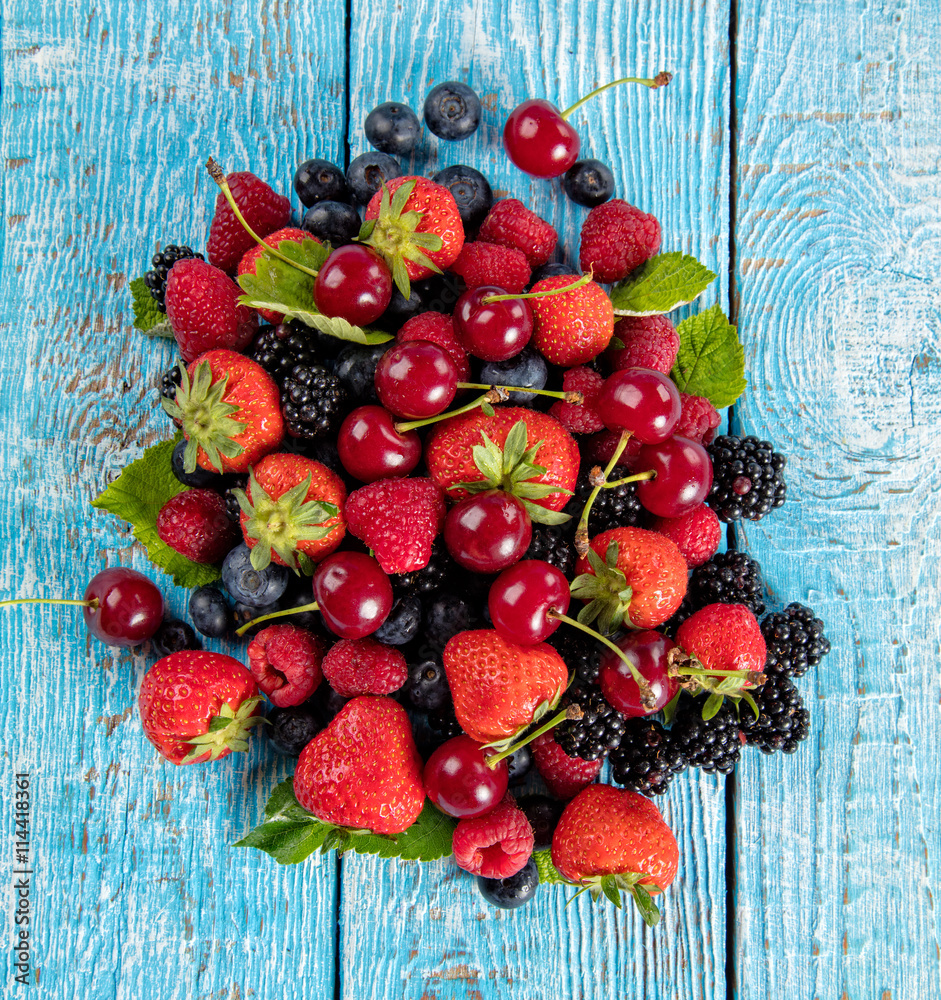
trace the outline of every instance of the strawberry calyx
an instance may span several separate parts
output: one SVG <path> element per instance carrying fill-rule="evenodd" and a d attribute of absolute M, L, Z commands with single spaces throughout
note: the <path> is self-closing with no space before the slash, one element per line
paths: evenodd
<path fill-rule="evenodd" d="M 667 658 L 667 670 L 670 677 L 674 678 L 679 686 L 694 696 L 706 691 L 710 694 L 703 705 L 702 718 L 707 721 L 717 714 L 726 698 L 733 702 L 738 712 L 741 701 L 745 701 L 757 721 L 760 712 L 750 691 L 765 683 L 766 675 L 760 671 L 742 670 L 713 670 L 706 667 L 694 656 L 677 647 L 669 652 Z"/>
<path fill-rule="evenodd" d="M 640 882 L 649 880 L 649 876 L 641 872 L 620 873 L 585 877 L 578 883 L 570 883 L 582 886 L 568 902 L 566 906 L 584 892 L 589 892 L 593 901 L 605 897 L 619 909 L 622 909 L 622 892 L 626 892 L 632 899 L 646 925 L 652 927 L 660 921 L 661 914 L 647 887 Z M 660 891 L 660 887 L 653 883 L 654 888 Z"/>
<path fill-rule="evenodd" d="M 206 732 L 184 742 L 193 748 L 180 763 L 184 764 L 203 759 L 209 750 L 209 760 L 214 761 L 226 752 L 245 752 L 248 748 L 248 737 L 253 726 L 267 722 L 264 716 L 254 714 L 262 699 L 261 695 L 244 700 L 235 710 L 227 703 L 223 703 L 217 715 L 211 718 Z"/>
<path fill-rule="evenodd" d="M 246 424 L 232 418 L 240 407 L 224 401 L 228 375 L 214 382 L 211 366 L 207 360 L 196 365 L 192 382 L 186 366 L 180 363 L 181 381 L 174 400 L 163 398 L 160 403 L 171 418 L 180 421 L 187 442 L 183 458 L 184 469 L 188 473 L 195 472 L 198 453 L 202 448 L 215 470 L 224 472 L 222 457 L 234 458 L 245 450 L 234 438 L 245 430 Z"/>
<path fill-rule="evenodd" d="M 585 553 L 592 571 L 581 574 L 574 579 L 570 586 L 571 595 L 588 602 L 578 613 L 577 621 L 585 626 L 597 620 L 598 630 L 605 635 L 611 635 L 620 627 L 635 628 L 630 618 L 630 605 L 633 593 L 624 573 L 617 565 L 619 545 L 616 539 L 610 540 L 603 559 L 591 546 Z"/>
<path fill-rule="evenodd" d="M 327 536 L 336 526 L 326 526 L 326 522 L 337 516 L 340 509 L 334 504 L 318 500 L 306 500 L 312 481 L 312 474 L 275 499 L 259 484 L 252 469 L 249 479 L 249 491 L 238 489 L 232 490 L 246 519 L 243 527 L 246 538 L 257 539 L 250 553 L 251 564 L 258 571 L 268 566 L 274 552 L 287 567 L 295 570 L 299 568 L 309 575 L 313 570 L 313 563 L 307 555 L 298 549 L 301 542 L 318 540 Z"/>

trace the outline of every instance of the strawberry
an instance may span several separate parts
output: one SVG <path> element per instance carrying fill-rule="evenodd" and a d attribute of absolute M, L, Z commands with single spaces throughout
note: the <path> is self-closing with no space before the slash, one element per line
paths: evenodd
<path fill-rule="evenodd" d="M 602 532 L 591 540 L 589 550 L 576 564 L 577 577 L 572 583 L 571 594 L 589 602 L 579 615 L 579 620 L 586 625 L 598 617 L 600 631 L 608 635 L 624 623 L 640 629 L 653 629 L 671 617 L 680 606 L 687 589 L 688 571 L 686 561 L 674 542 L 657 532 L 631 527 L 619 527 Z"/>
<path fill-rule="evenodd" d="M 645 923 L 653 927 L 659 920 L 660 914 L 650 895 L 664 891 L 674 881 L 678 864 L 678 849 L 675 837 L 652 802 L 638 793 L 602 784 L 595 784 L 584 789 L 566 807 L 553 835 L 551 853 L 553 865 L 566 879 L 590 891 L 596 900 L 602 893 L 620 908 L 622 890 L 632 896 Z"/>
<path fill-rule="evenodd" d="M 261 699 L 256 682 L 246 668 L 236 659 L 219 653 L 188 650 L 171 654 L 157 661 L 143 677 L 138 700 L 144 733 L 161 755 L 174 764 L 188 764 L 220 759 L 232 752 L 246 750 L 250 728 L 262 720 L 257 712 Z"/>
<path fill-rule="evenodd" d="M 182 380 L 174 401 L 161 399 L 163 407 L 172 418 L 179 421 L 188 443 L 184 455 L 184 469 L 193 472 L 197 465 L 209 471 L 242 473 L 281 443 L 284 428 L 277 385 L 259 364 L 233 351 L 216 349 L 199 356 L 182 374 Z"/>
<path fill-rule="evenodd" d="M 182 492 L 173 497 L 162 506 L 157 516 L 156 527 L 161 540 L 188 559 L 202 563 L 213 563 L 223 558 L 238 540 L 237 528 L 227 516 L 225 502 L 221 494 L 211 489 L 190 489 Z"/>
<path fill-rule="evenodd" d="M 277 249 L 282 242 L 302 243 L 306 240 L 311 240 L 315 243 L 321 243 L 313 235 L 298 228 L 290 227 L 277 230 L 264 238 L 264 244 Z M 238 265 L 237 276 L 240 277 L 246 274 L 255 275 L 258 260 L 265 251 L 261 245 L 253 243 L 252 247 L 244 254 Z M 269 323 L 276 325 L 284 321 L 283 314 L 267 309 L 259 309 L 260 315 Z"/>
<path fill-rule="evenodd" d="M 287 707 L 300 705 L 310 697 L 323 679 L 321 665 L 325 643 L 312 633 L 291 624 L 276 624 L 263 629 L 253 638 L 248 647 L 249 667 L 260 688 L 276 707 Z"/>
<path fill-rule="evenodd" d="M 273 191 L 271 187 L 250 171 L 228 173 L 226 179 L 231 192 L 245 220 L 258 237 L 262 238 L 288 225 L 290 218 L 290 203 L 287 198 Z M 236 216 L 224 194 L 220 192 L 217 198 L 207 246 L 207 255 L 212 264 L 228 273 L 234 272 L 245 253 L 257 244 Z"/>
<path fill-rule="evenodd" d="M 346 495 L 345 486 L 337 475 L 321 463 L 293 453 L 274 453 L 266 456 L 252 468 L 247 491 L 233 490 L 241 508 L 240 521 L 245 542 L 251 550 L 252 567 L 260 571 L 273 560 L 276 564 L 311 572 L 314 565 L 336 549 L 344 537 L 346 525 L 342 511 Z"/>
<path fill-rule="evenodd" d="M 341 827 L 368 830 L 378 834 L 400 834 L 415 822 L 423 807 L 425 794 L 421 776 L 423 764 L 416 748 L 409 720 L 404 708 L 388 697 L 360 696 L 347 703 L 324 730 L 307 745 L 301 754 L 294 778 L 294 790 L 298 803 L 322 821 Z"/>
<path fill-rule="evenodd" d="M 533 312 L 534 326 L 531 344 L 551 363 L 565 367 L 581 365 L 591 360 L 608 347 L 614 331 L 614 315 L 611 301 L 600 285 L 592 280 L 567 292 L 528 300 Z M 546 278 L 536 283 L 531 291 L 535 293 L 557 289 L 573 283 L 571 275 L 559 275 Z"/>
<path fill-rule="evenodd" d="M 328 683 L 336 693 L 346 698 L 362 695 L 381 695 L 390 694 L 400 689 L 408 678 L 408 669 L 404 654 L 399 650 L 368 637 L 357 639 L 343 639 L 333 645 L 323 660 L 323 671 Z"/>
<path fill-rule="evenodd" d="M 443 654 L 443 660 L 457 719 L 465 733 L 480 743 L 497 745 L 502 741 L 512 742 L 512 737 L 556 706 L 568 680 L 567 667 L 557 652 L 546 643 L 524 647 L 503 638 L 492 628 L 460 632 L 448 641 Z"/>
<path fill-rule="evenodd" d="M 406 573 L 426 567 L 431 555 L 432 543 L 442 529 L 446 512 L 443 490 L 435 481 L 425 478 L 382 479 L 359 488 L 350 494 L 345 507 L 345 515 L 350 532 L 373 550 L 376 559 L 386 573 Z"/>
<path fill-rule="evenodd" d="M 218 347 L 241 352 L 255 336 L 258 324 L 257 315 L 245 306 L 239 305 L 240 288 L 226 273 L 200 259 L 191 258 L 179 261 L 173 266 L 167 279 L 165 301 L 168 320 L 183 358 L 188 363 L 204 352 Z"/>

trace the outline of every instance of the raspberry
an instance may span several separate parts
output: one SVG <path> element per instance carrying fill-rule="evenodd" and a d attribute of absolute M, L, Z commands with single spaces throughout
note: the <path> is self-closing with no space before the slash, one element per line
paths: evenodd
<path fill-rule="evenodd" d="M 290 201 L 273 191 L 271 187 L 251 172 L 231 172 L 226 178 L 233 197 L 248 225 L 262 238 L 287 225 L 290 219 Z M 210 262 L 225 272 L 234 272 L 245 253 L 257 244 L 243 227 L 236 217 L 221 190 L 217 198 L 207 246 L 207 254 Z"/>
<path fill-rule="evenodd" d="M 470 373 L 470 366 L 466 352 L 455 335 L 451 317 L 441 312 L 428 311 L 408 319 L 397 333 L 396 340 L 401 343 L 417 340 L 425 340 L 436 344 L 448 353 L 455 365 L 459 381 L 467 381 Z"/>
<path fill-rule="evenodd" d="M 192 489 L 179 493 L 164 504 L 157 517 L 157 530 L 160 538 L 170 547 L 192 561 L 202 563 L 213 563 L 223 558 L 239 539 L 240 531 L 227 517 L 224 498 L 216 492 L 208 489 Z"/>
<path fill-rule="evenodd" d="M 486 242 L 473 242 L 465 245 L 450 270 L 463 278 L 468 288 L 484 286 L 497 286 L 511 293 L 518 293 L 523 291 L 530 279 L 531 271 L 525 255 L 521 251 L 514 248 Z"/>
<path fill-rule="evenodd" d="M 539 267 L 548 261 L 556 245 L 558 238 L 556 230 L 516 199 L 504 199 L 495 204 L 481 226 L 478 240 L 518 250 L 524 255 L 531 268 Z"/>
<path fill-rule="evenodd" d="M 493 879 L 507 878 L 521 871 L 531 857 L 534 845 L 534 833 L 527 818 L 508 793 L 496 808 L 482 816 L 459 820 L 453 834 L 452 848 L 456 864 L 470 873 Z"/>
<path fill-rule="evenodd" d="M 288 241 L 298 243 L 311 239 L 319 243 L 312 235 L 298 228 L 289 227 L 276 230 L 264 238 L 264 243 L 268 246 L 276 248 L 281 241 Z M 255 274 L 258 260 L 265 252 L 262 246 L 253 242 L 251 246 L 238 262 L 237 275 Z M 270 310 L 260 309 L 259 313 L 268 322 L 272 324 L 280 324 L 284 318 L 282 314 Z"/>
<path fill-rule="evenodd" d="M 675 436 L 684 437 L 702 444 L 710 444 L 715 436 L 715 430 L 721 422 L 721 417 L 710 401 L 704 397 L 680 393 L 682 408 L 680 420 L 674 431 Z"/>
<path fill-rule="evenodd" d="M 679 336 L 673 324 L 666 316 L 655 315 L 640 317 L 626 317 L 619 319 L 615 325 L 613 336 L 624 344 L 624 348 L 611 348 L 605 353 L 613 371 L 636 367 L 650 368 L 669 375 L 676 361 L 679 348 Z"/>
<path fill-rule="evenodd" d="M 603 762 L 601 758 L 591 761 L 569 756 L 556 741 L 554 732 L 550 731 L 536 738 L 530 745 L 537 768 L 551 794 L 561 799 L 570 799 L 594 781 L 600 771 Z"/>
<path fill-rule="evenodd" d="M 622 279 L 659 251 L 661 240 L 660 223 L 651 215 L 646 214 L 621 199 L 614 199 L 592 209 L 584 221 L 581 232 L 580 267 L 583 272 L 593 271 L 594 280 L 604 283 L 616 282 Z"/>
<path fill-rule="evenodd" d="M 580 391 L 584 399 L 581 404 L 559 401 L 553 404 L 549 411 L 570 433 L 589 434 L 602 431 L 606 428 L 595 409 L 595 405 L 604 381 L 600 375 L 588 367 L 578 367 L 567 370 L 563 375 L 563 392 Z"/>
<path fill-rule="evenodd" d="M 701 566 L 717 552 L 722 534 L 720 522 L 712 509 L 703 503 L 685 515 L 677 518 L 658 518 L 651 524 L 652 529 L 671 539 L 681 551 L 690 569 Z"/>
<path fill-rule="evenodd" d="M 338 695 L 348 698 L 360 695 L 386 695 L 398 690 L 404 685 L 408 677 L 408 670 L 403 653 L 397 649 L 383 644 L 371 638 L 340 640 L 328 651 L 321 664 L 323 673 L 328 683 Z"/>
<path fill-rule="evenodd" d="M 258 633 L 248 646 L 249 668 L 259 687 L 276 707 L 283 708 L 300 705 L 312 695 L 322 680 L 321 664 L 323 656 L 323 643 L 318 637 L 305 630 L 289 624 L 268 626 Z"/>
<path fill-rule="evenodd" d="M 591 464 L 606 466 L 615 452 L 621 437 L 621 431 L 606 431 L 590 436 L 584 443 L 580 443 L 580 451 L 583 462 Z M 643 446 L 637 438 L 631 437 L 628 442 L 619 459 L 620 464 L 630 468 Z"/>

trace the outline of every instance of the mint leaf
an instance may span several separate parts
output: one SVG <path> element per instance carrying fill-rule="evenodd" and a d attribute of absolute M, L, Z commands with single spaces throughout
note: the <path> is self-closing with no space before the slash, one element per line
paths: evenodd
<path fill-rule="evenodd" d="M 671 375 L 679 390 L 692 395 L 705 396 L 718 409 L 732 405 L 746 388 L 747 382 L 744 376 L 744 350 L 738 338 L 736 327 L 730 323 L 718 304 L 679 323 L 677 328 L 680 338 L 679 354 Z"/>
<path fill-rule="evenodd" d="M 552 862 L 550 849 L 536 850 L 532 856 L 538 870 L 540 883 L 545 884 L 567 883 L 567 881 L 555 867 Z"/>
<path fill-rule="evenodd" d="M 175 583 L 186 588 L 196 588 L 219 578 L 219 570 L 215 566 L 193 562 L 177 552 L 160 539 L 156 526 L 157 516 L 164 503 L 187 488 L 173 474 L 171 460 L 172 450 L 179 439 L 178 434 L 174 439 L 158 444 L 147 449 L 140 458 L 128 465 L 121 473 L 91 504 L 95 508 L 109 511 L 132 526 L 134 537 L 146 547 L 148 557 L 154 564 L 173 577 Z"/>
<path fill-rule="evenodd" d="M 415 823 L 402 833 L 391 837 L 369 834 L 351 837 L 349 848 L 361 854 L 374 854 L 384 858 L 397 857 L 407 860 L 431 861 L 450 856 L 452 849 L 452 837 L 456 822 L 435 808 L 430 802 L 426 801 L 422 811 Z"/>
<path fill-rule="evenodd" d="M 168 322 L 166 314 L 159 309 L 142 276 L 133 280 L 130 284 L 134 317 L 134 327 L 139 330 L 151 336 L 159 336 L 173 339 L 173 334 Z"/>
<path fill-rule="evenodd" d="M 610 296 L 615 314 L 622 316 L 642 316 L 666 313 L 697 298 L 717 276 L 693 257 L 678 251 L 654 256 L 645 262 L 640 269 L 613 287 Z"/>

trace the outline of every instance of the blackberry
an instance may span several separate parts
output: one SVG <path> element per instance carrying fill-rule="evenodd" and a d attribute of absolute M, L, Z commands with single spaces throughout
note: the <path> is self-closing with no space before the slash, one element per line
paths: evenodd
<path fill-rule="evenodd" d="M 239 523 L 241 510 L 240 506 L 236 497 L 233 492 L 234 488 L 239 488 L 248 492 L 248 476 L 232 477 L 232 482 L 228 486 L 223 495 L 228 519 L 234 523 Z"/>
<path fill-rule="evenodd" d="M 601 489 L 592 505 L 589 517 L 589 531 L 592 536 L 613 528 L 627 526 L 638 526 L 644 519 L 644 510 L 637 497 L 637 483 L 628 483 L 612 488 Z M 589 466 L 583 466 L 573 494 L 564 510 L 573 517 L 572 525 L 576 524 L 589 497 L 594 488 L 589 479 Z M 628 476 L 632 473 L 624 467 L 616 466 L 608 478 L 612 482 Z"/>
<path fill-rule="evenodd" d="M 158 385 L 160 396 L 175 401 L 177 390 L 181 383 L 182 379 L 182 373 L 178 364 L 174 364 L 173 366 L 162 373 Z"/>
<path fill-rule="evenodd" d="M 757 721 L 749 708 L 743 706 L 740 727 L 748 744 L 758 747 L 762 752 L 769 754 L 779 751 L 789 754 L 795 752 L 799 743 L 809 736 L 809 714 L 793 682 L 783 674 L 773 674 L 752 694 L 760 712 Z"/>
<path fill-rule="evenodd" d="M 549 637 L 548 641 L 557 651 L 574 677 L 584 685 L 591 685 L 597 682 L 602 652 L 600 645 L 593 639 L 578 631 L 568 628 L 558 630 Z"/>
<path fill-rule="evenodd" d="M 457 571 L 457 565 L 440 539 L 433 543 L 429 561 L 424 567 L 411 572 L 391 575 L 390 579 L 396 592 L 404 594 L 409 593 L 421 596 L 434 593 L 442 589 L 447 582 Z"/>
<path fill-rule="evenodd" d="M 628 789 L 650 797 L 663 794 L 675 775 L 688 767 L 687 759 L 677 746 L 672 734 L 657 721 L 647 718 L 629 718 L 626 723 L 620 746 L 610 754 L 613 780 Z"/>
<path fill-rule="evenodd" d="M 316 364 L 321 360 L 311 342 L 311 334 L 316 333 L 302 324 L 284 323 L 277 326 L 269 326 L 261 329 L 249 349 L 248 356 L 270 374 L 281 389 L 295 366 Z"/>
<path fill-rule="evenodd" d="M 311 440 L 336 433 L 347 410 L 349 398 L 347 391 L 338 378 L 321 365 L 295 365 L 283 384 L 282 411 L 288 433 L 292 436 Z"/>
<path fill-rule="evenodd" d="M 429 728 L 439 741 L 444 742 L 463 733 L 463 731 L 454 714 L 453 708 L 441 711 L 428 713 L 427 719 Z"/>
<path fill-rule="evenodd" d="M 203 255 L 186 246 L 170 245 L 165 247 L 163 251 L 154 255 L 152 262 L 153 269 L 146 272 L 144 276 L 144 281 L 157 305 L 161 311 L 166 312 L 165 302 L 166 284 L 169 272 L 177 261 L 190 258 L 204 259 Z"/>
<path fill-rule="evenodd" d="M 597 686 L 575 683 L 568 690 L 562 700 L 562 707 L 576 703 L 584 710 L 582 719 L 564 720 L 554 730 L 556 741 L 568 756 L 589 760 L 596 760 L 605 756 L 620 745 L 626 722 L 625 717 L 608 703 Z"/>
<path fill-rule="evenodd" d="M 540 560 L 548 563 L 558 569 L 567 577 L 571 577 L 576 561 L 574 549 L 562 526 L 541 525 L 534 523 L 532 527 L 532 536 L 530 544 L 522 558 L 526 560 Z"/>
<path fill-rule="evenodd" d="M 718 712 L 709 721 L 702 718 L 703 707 L 708 696 L 686 698 L 682 702 L 671 729 L 671 737 L 675 747 L 685 758 L 690 766 L 700 768 L 708 773 L 730 774 L 740 757 L 739 720 L 735 710 L 728 700 L 724 701 Z"/>
<path fill-rule="evenodd" d="M 692 612 L 713 603 L 745 604 L 757 617 L 765 612 L 764 586 L 759 563 L 740 551 L 730 551 L 723 553 L 717 553 L 701 566 L 694 570 L 690 579 L 687 598 Z"/>
<path fill-rule="evenodd" d="M 713 463 L 713 485 L 707 501 L 721 521 L 730 522 L 744 518 L 757 521 L 773 509 L 782 505 L 786 497 L 786 486 L 783 476 L 786 457 L 773 451 L 771 444 L 751 436 L 742 438 L 732 435 L 718 436 L 707 448 Z"/>
<path fill-rule="evenodd" d="M 816 617 L 810 608 L 795 602 L 787 606 L 784 611 L 770 614 L 761 622 L 761 630 L 767 645 L 766 673 L 794 678 L 802 676 L 813 665 L 817 665 L 823 657 L 830 652 L 830 642 L 823 633 L 824 623 Z"/>

